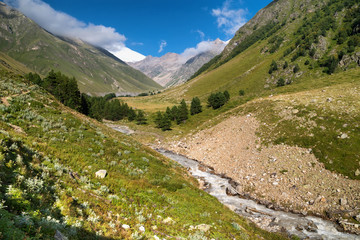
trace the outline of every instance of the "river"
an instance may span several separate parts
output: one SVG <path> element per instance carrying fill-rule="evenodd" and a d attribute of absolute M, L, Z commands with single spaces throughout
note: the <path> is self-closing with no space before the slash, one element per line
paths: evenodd
<path fill-rule="evenodd" d="M 271 209 L 252 200 L 242 198 L 238 196 L 234 196 L 228 195 L 229 189 L 234 190 L 230 182 L 230 179 L 222 177 L 213 173 L 212 169 L 207 169 L 198 162 L 196 161 L 163 149 L 155 149 L 161 154 L 177 162 L 181 165 L 189 170 L 192 176 L 203 181 L 206 186 L 209 186 L 204 191 L 217 198 L 220 202 L 228 207 L 236 213 L 254 222 L 260 227 L 269 231 L 280 231 L 287 232 L 289 236 L 295 235 L 303 239 L 345 240 L 360 240 L 360 236 L 352 234 L 345 233 L 337 230 L 338 226 L 334 223 L 318 217 L 307 216 L 281 211 Z M 115 130 L 129 135 L 133 133 L 133 131 L 126 127 L 126 128 L 120 126 L 108 125 Z"/>
<path fill-rule="evenodd" d="M 271 231 L 284 231 L 291 235 L 296 235 L 302 239 L 307 238 L 312 239 L 345 240 L 351 240 L 360 239 L 360 236 L 359 236 L 338 231 L 335 223 L 317 217 L 307 216 L 280 211 L 273 210 L 252 200 L 242 198 L 238 196 L 234 196 L 228 195 L 229 189 L 233 189 L 229 179 L 215 174 L 209 169 L 204 171 L 204 166 L 200 167 L 200 163 L 196 161 L 163 149 L 157 149 L 158 152 L 167 157 L 177 162 L 189 170 L 192 176 L 205 182 L 208 187 L 204 190 L 216 198 L 222 203 L 238 214 L 249 219 L 257 224 L 258 226 Z"/>

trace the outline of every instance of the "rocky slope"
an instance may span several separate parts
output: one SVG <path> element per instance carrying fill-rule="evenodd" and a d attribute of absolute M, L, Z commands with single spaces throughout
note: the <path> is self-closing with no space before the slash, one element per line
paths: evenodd
<path fill-rule="evenodd" d="M 157 89 L 161 89 L 161 86 L 139 71 L 132 68 L 105 50 L 89 45 L 83 41 L 57 37 L 44 30 L 31 20 L 18 11 L 11 8 L 0 1 L 0 47 L 1 51 L 24 65 L 31 70 L 43 75 L 46 75 L 51 69 L 58 70 L 69 76 L 73 76 L 78 80 L 80 91 L 95 94 L 102 94 L 111 92 L 120 93 L 138 93 Z"/>
<path fill-rule="evenodd" d="M 185 54 L 167 53 L 161 57 L 157 57 L 147 56 L 144 60 L 137 62 L 133 63 L 129 63 L 129 65 L 141 71 L 161 85 L 167 87 L 180 84 L 188 80 L 202 65 L 206 63 L 221 52 L 226 45 L 226 43 L 218 39 L 216 41 L 206 43 L 210 45 L 207 49 L 202 51 L 200 49 L 197 53 L 189 54 Z"/>

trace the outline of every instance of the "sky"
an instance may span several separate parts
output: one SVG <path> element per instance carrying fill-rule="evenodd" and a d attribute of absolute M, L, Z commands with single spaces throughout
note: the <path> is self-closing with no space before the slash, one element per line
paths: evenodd
<path fill-rule="evenodd" d="M 135 61 L 143 59 L 146 55 L 161 56 L 169 52 L 183 53 L 190 49 L 200 52 L 204 50 L 204 46 L 210 47 L 212 41 L 218 38 L 224 41 L 230 40 L 238 29 L 255 15 L 257 11 L 269 4 L 272 0 L 89 0 L 85 1 L 81 0 L 3 0 L 9 5 L 15 7 L 48 31 L 58 35 L 78 38 L 95 45 L 106 49 L 125 61 Z"/>

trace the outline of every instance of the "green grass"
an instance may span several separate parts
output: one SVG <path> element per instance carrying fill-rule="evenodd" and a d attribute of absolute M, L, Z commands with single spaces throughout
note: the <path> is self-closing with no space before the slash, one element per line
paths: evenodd
<path fill-rule="evenodd" d="M 198 189 L 197 181 L 188 175 L 184 168 L 130 138 L 63 106 L 37 86 L 26 83 L 18 76 L 1 72 L 0 83 L 1 97 L 6 98 L 10 105 L 0 104 L 0 178 L 1 182 L 0 195 L 4 201 L 0 210 L 0 231 L 3 237 L 12 236 L 19 238 L 33 237 L 38 238 L 52 238 L 57 230 L 72 239 L 93 239 L 97 238 L 118 239 L 150 239 L 155 235 L 162 237 L 190 239 L 194 235 L 202 235 L 204 239 L 219 238 L 256 239 L 260 237 L 267 239 L 283 239 L 280 235 L 270 233 L 260 230 L 222 205 L 213 197 Z M 212 229 L 205 234 L 189 228 L 201 224 L 210 224 Z M 95 178 L 95 172 L 100 169 L 106 169 L 108 174 L 104 179 Z M 172 218 L 174 223 L 162 223 L 168 217 Z M 123 223 L 131 226 L 129 230 L 121 229 Z M 143 233 L 138 230 L 141 225 L 147 230 Z M 16 131 L 13 126 L 17 126 L 22 129 Z M 58 222 L 50 224 L 49 220 Z"/>

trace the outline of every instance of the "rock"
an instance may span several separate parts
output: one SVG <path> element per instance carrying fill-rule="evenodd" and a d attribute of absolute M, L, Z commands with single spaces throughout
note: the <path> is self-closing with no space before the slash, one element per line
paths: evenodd
<path fill-rule="evenodd" d="M 203 232 L 208 232 L 206 231 L 210 230 L 211 226 L 206 224 L 199 224 L 201 225 L 197 225 L 195 228 Z"/>
<path fill-rule="evenodd" d="M 333 99 L 331 98 L 327 98 L 326 102 L 327 101 L 328 102 L 332 102 Z"/>
<path fill-rule="evenodd" d="M 341 198 L 339 201 L 339 202 L 341 206 L 345 206 L 347 203 L 347 202 L 346 198 Z"/>
<path fill-rule="evenodd" d="M 355 172 L 355 176 L 359 176 L 360 174 L 360 170 L 358 168 Z"/>
<path fill-rule="evenodd" d="M 236 188 L 236 190 L 238 193 L 242 193 L 243 191 L 243 190 L 241 185 L 237 185 Z"/>
<path fill-rule="evenodd" d="M 343 133 L 340 137 L 341 139 L 345 139 L 349 137 L 348 136 L 346 133 Z"/>
<path fill-rule="evenodd" d="M 296 109 L 292 110 L 293 115 L 294 114 L 296 114 L 300 111 L 297 109 Z"/>
<path fill-rule="evenodd" d="M 305 227 L 307 231 L 312 232 L 317 232 L 317 228 L 318 229 L 316 225 L 312 222 L 309 222 L 307 226 Z"/>
<path fill-rule="evenodd" d="M 355 219 L 359 222 L 360 222 L 360 215 L 359 213 L 356 217 L 355 215 Z"/>
<path fill-rule="evenodd" d="M 172 218 L 168 217 L 164 219 L 163 222 L 163 223 L 168 224 L 168 223 L 171 224 L 175 223 L 175 222 Z"/>
<path fill-rule="evenodd" d="M 56 232 L 54 236 L 54 239 L 57 240 L 68 240 L 68 238 L 63 235 L 60 231 L 56 230 Z"/>
<path fill-rule="evenodd" d="M 126 230 L 131 228 L 130 227 L 130 226 L 126 224 L 124 224 L 123 223 L 122 228 Z"/>
<path fill-rule="evenodd" d="M 226 194 L 230 196 L 234 196 L 238 195 L 238 192 L 232 187 L 230 186 L 226 188 Z"/>
<path fill-rule="evenodd" d="M 310 200 L 309 203 L 309 205 L 312 205 L 316 202 L 314 200 Z"/>
<path fill-rule="evenodd" d="M 103 170 L 100 170 L 95 173 L 96 178 L 101 178 L 102 179 L 106 177 L 107 173 L 107 171 L 102 169 Z"/>

